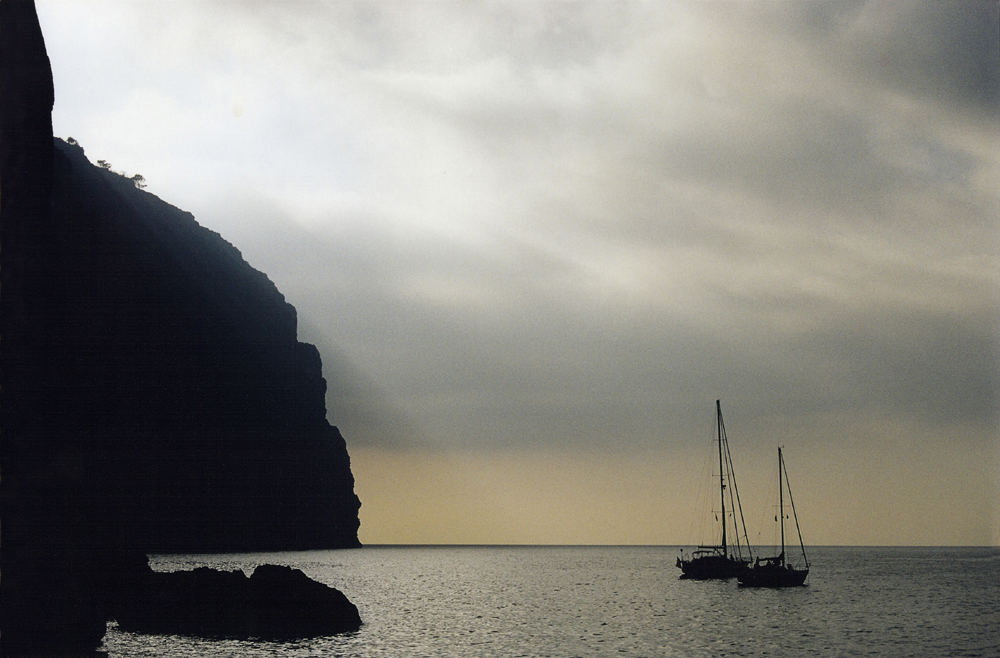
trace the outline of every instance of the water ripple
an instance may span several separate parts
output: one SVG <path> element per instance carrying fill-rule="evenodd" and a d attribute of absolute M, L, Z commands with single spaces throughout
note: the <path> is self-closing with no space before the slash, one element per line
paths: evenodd
<path fill-rule="evenodd" d="M 111 625 L 104 646 L 110 656 L 373 656 L 740 656 L 785 655 L 971 656 L 1000 654 L 1000 552 L 995 549 L 812 549 L 814 566 L 807 587 L 784 590 L 741 589 L 732 581 L 679 581 L 672 547 L 377 547 L 343 551 L 226 555 L 153 556 L 154 568 L 168 570 L 205 566 L 249 572 L 261 562 L 287 564 L 343 591 L 358 606 L 365 624 L 355 633 L 283 643 L 273 643 L 125 633 Z"/>

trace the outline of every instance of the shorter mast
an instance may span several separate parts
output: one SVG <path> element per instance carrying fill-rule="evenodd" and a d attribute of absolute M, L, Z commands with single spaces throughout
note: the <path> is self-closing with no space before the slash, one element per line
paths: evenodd
<path fill-rule="evenodd" d="M 794 501 L 790 486 L 790 483 L 788 486 L 790 502 L 792 507 L 797 532 L 800 543 L 800 547 L 805 564 L 805 566 L 808 570 L 809 562 L 804 547 L 804 542 L 802 538 L 801 531 L 797 517 L 797 513 L 794 505 Z M 783 459 L 781 464 L 785 479 L 786 485 L 788 482 L 787 470 L 784 468 Z"/>
<path fill-rule="evenodd" d="M 783 464 L 782 449 L 779 445 L 778 449 L 779 463 L 779 488 L 779 511 L 781 535 L 781 552 L 779 554 L 782 566 L 786 565 L 785 554 L 784 523 L 783 502 L 783 493 L 782 478 Z"/>

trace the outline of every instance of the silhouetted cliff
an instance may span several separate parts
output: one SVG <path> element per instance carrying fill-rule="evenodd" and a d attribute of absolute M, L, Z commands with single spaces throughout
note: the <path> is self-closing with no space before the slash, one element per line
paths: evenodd
<path fill-rule="evenodd" d="M 326 420 L 324 381 L 317 349 L 296 340 L 296 313 L 266 276 L 250 267 L 231 244 L 196 223 L 192 216 L 135 187 L 131 180 L 89 163 L 81 148 L 56 140 L 45 295 L 51 328 L 58 332 L 48 350 L 59 378 L 47 377 L 37 411 L 74 436 L 88 471 L 101 474 L 97 495 L 115 504 L 126 544 L 153 551 L 298 549 L 357 546 L 358 508 L 344 439 Z"/>
<path fill-rule="evenodd" d="M 358 502 L 344 439 L 326 420 L 320 358 L 315 347 L 296 341 L 296 313 L 266 276 L 249 266 L 234 247 L 183 212 L 134 186 L 132 181 L 90 164 L 80 147 L 52 139 L 52 75 L 32 1 L 10 0 L 0 3 L 0 327 L 2 518 L 0 641 L 5 652 L 96 646 L 120 583 L 145 565 L 144 552 L 328 548 L 357 546 Z"/>

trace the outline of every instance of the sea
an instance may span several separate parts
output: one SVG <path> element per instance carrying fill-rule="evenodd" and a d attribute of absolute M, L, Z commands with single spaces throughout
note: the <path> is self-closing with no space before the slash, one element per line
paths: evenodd
<path fill-rule="evenodd" d="M 681 547 L 535 546 L 370 546 L 361 549 L 278 553 L 150 556 L 153 569 L 167 571 L 206 566 L 249 573 L 261 563 L 286 564 L 344 592 L 358 607 L 364 623 L 358 632 L 287 642 L 267 642 L 126 633 L 110 623 L 102 650 L 111 657 L 216 656 L 363 657 L 458 656 L 544 657 L 606 656 L 1000 656 L 1000 548 L 859 547 L 808 547 L 811 568 L 806 586 L 779 590 L 740 588 L 735 581 L 681 581 L 675 561 Z"/>

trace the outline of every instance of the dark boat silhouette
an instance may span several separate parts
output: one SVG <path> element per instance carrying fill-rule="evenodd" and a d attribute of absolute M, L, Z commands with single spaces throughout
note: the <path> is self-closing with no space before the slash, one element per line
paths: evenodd
<path fill-rule="evenodd" d="M 738 576 L 739 586 L 758 587 L 787 587 L 803 585 L 809 571 L 809 563 L 805 551 L 785 467 L 781 446 L 778 450 L 779 517 L 781 538 L 781 552 L 775 557 L 758 557 L 753 566 L 744 569 Z M 785 519 L 783 497 L 785 487 L 787 488 L 800 545 L 804 566 L 798 567 L 789 564 L 786 558 L 784 526 Z"/>
<path fill-rule="evenodd" d="M 721 507 L 720 523 L 721 527 L 721 540 L 719 545 L 699 546 L 689 555 L 681 554 L 676 561 L 676 566 L 682 570 L 681 578 L 702 580 L 711 579 L 725 579 L 737 576 L 748 567 L 752 558 L 737 487 L 722 414 L 720 401 L 717 399 L 717 436 L 719 459 L 719 480 Z M 728 489 L 730 508 L 733 512 L 733 523 L 736 543 L 733 547 L 727 540 L 727 520 L 726 503 Z M 739 529 L 742 525 L 745 544 L 739 541 Z"/>

